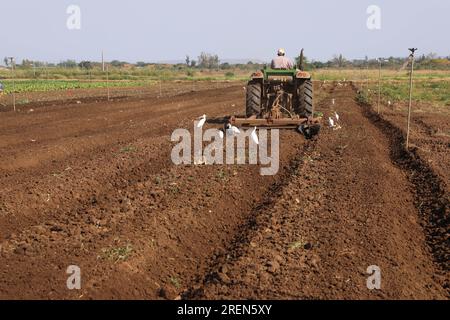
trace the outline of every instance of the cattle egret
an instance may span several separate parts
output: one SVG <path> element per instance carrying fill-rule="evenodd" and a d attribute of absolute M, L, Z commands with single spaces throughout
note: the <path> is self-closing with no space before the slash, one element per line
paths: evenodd
<path fill-rule="evenodd" d="M 197 124 L 197 128 L 199 128 L 203 127 L 204 123 L 205 125 L 206 120 L 206 116 L 205 114 L 198 119 L 200 120 Z"/>
<path fill-rule="evenodd" d="M 335 105 L 335 99 L 332 99 L 332 105 Z"/>
<path fill-rule="evenodd" d="M 330 116 L 328 120 L 329 126 L 333 128 L 335 125 L 334 126 L 334 121 Z"/>
<path fill-rule="evenodd" d="M 340 118 L 338 114 L 337 113 L 336 111 L 335 113 L 335 117 L 337 121 L 338 123 L 340 119 Z"/>
<path fill-rule="evenodd" d="M 240 130 L 237 127 L 233 126 L 229 123 L 228 123 L 226 127 L 226 133 L 228 136 L 232 136 L 240 134 Z"/>
<path fill-rule="evenodd" d="M 259 140 L 256 132 L 256 128 L 255 126 L 251 134 L 251 137 L 255 144 L 259 144 Z"/>
<path fill-rule="evenodd" d="M 223 131 L 219 130 L 219 135 L 220 139 L 223 139 L 224 138 L 224 134 Z"/>

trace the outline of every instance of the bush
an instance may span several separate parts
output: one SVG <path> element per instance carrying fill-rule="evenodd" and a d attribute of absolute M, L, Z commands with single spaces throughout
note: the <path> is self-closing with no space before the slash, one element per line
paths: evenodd
<path fill-rule="evenodd" d="M 359 104 L 366 105 L 370 104 L 370 98 L 366 91 L 364 90 L 359 90 L 357 94 L 357 95 L 356 99 Z"/>

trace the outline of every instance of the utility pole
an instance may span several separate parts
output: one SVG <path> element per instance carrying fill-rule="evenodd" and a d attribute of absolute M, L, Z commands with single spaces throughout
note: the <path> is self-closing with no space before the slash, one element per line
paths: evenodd
<path fill-rule="evenodd" d="M 409 51 L 411 51 L 411 53 L 409 57 L 411 61 L 410 80 L 409 101 L 408 113 L 407 132 L 406 148 L 408 151 L 409 147 L 410 129 L 411 112 L 412 106 L 412 100 L 413 82 L 413 78 L 414 66 L 415 58 L 414 54 L 419 49 L 415 48 L 409 48 Z"/>
<path fill-rule="evenodd" d="M 8 58 L 10 61 L 12 74 L 13 84 L 13 89 L 12 93 L 13 101 L 13 108 L 15 113 L 16 111 L 16 106 L 15 89 L 15 58 L 13 57 L 8 57 Z"/>

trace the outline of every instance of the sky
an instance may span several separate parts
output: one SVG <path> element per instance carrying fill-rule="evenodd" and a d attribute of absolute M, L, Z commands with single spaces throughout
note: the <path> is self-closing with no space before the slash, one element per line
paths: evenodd
<path fill-rule="evenodd" d="M 286 0 L 282 1 L 254 0 L 158 0 L 130 0 L 126 1 L 110 0 L 16 0 L 12 1 L 0 0 L 0 62 L 6 56 L 14 56 L 18 62 L 24 59 L 57 62 L 68 59 L 100 61 L 103 49 L 106 61 L 117 60 L 133 62 L 141 61 L 152 62 L 183 60 L 187 54 L 195 59 L 201 51 L 218 54 L 221 59 L 250 59 L 268 61 L 280 47 L 286 48 L 287 55 L 296 56 L 301 48 L 305 48 L 305 55 L 310 59 L 325 61 L 340 53 L 351 59 L 370 57 L 408 56 L 408 47 L 417 47 L 419 54 L 437 53 L 442 56 L 450 56 L 449 28 L 450 1 L 446 0 L 340 0 Z M 80 7 L 80 29 L 71 30 L 66 26 L 70 15 L 66 11 L 71 4 Z M 371 4 L 380 8 L 380 29 L 370 30 L 367 26 L 367 20 L 372 16 L 366 12 Z"/>

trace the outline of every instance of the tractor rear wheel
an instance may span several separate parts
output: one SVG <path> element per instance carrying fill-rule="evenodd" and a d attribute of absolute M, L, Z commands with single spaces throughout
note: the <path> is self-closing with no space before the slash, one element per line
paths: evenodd
<path fill-rule="evenodd" d="M 261 113 L 262 99 L 262 87 L 260 82 L 256 81 L 250 81 L 247 86 L 246 95 L 246 117 L 250 117 L 254 115 L 260 115 Z"/>
<path fill-rule="evenodd" d="M 306 80 L 301 83 L 298 88 L 298 101 L 296 113 L 301 116 L 308 117 L 314 116 L 313 115 L 313 84 L 311 80 Z"/>

